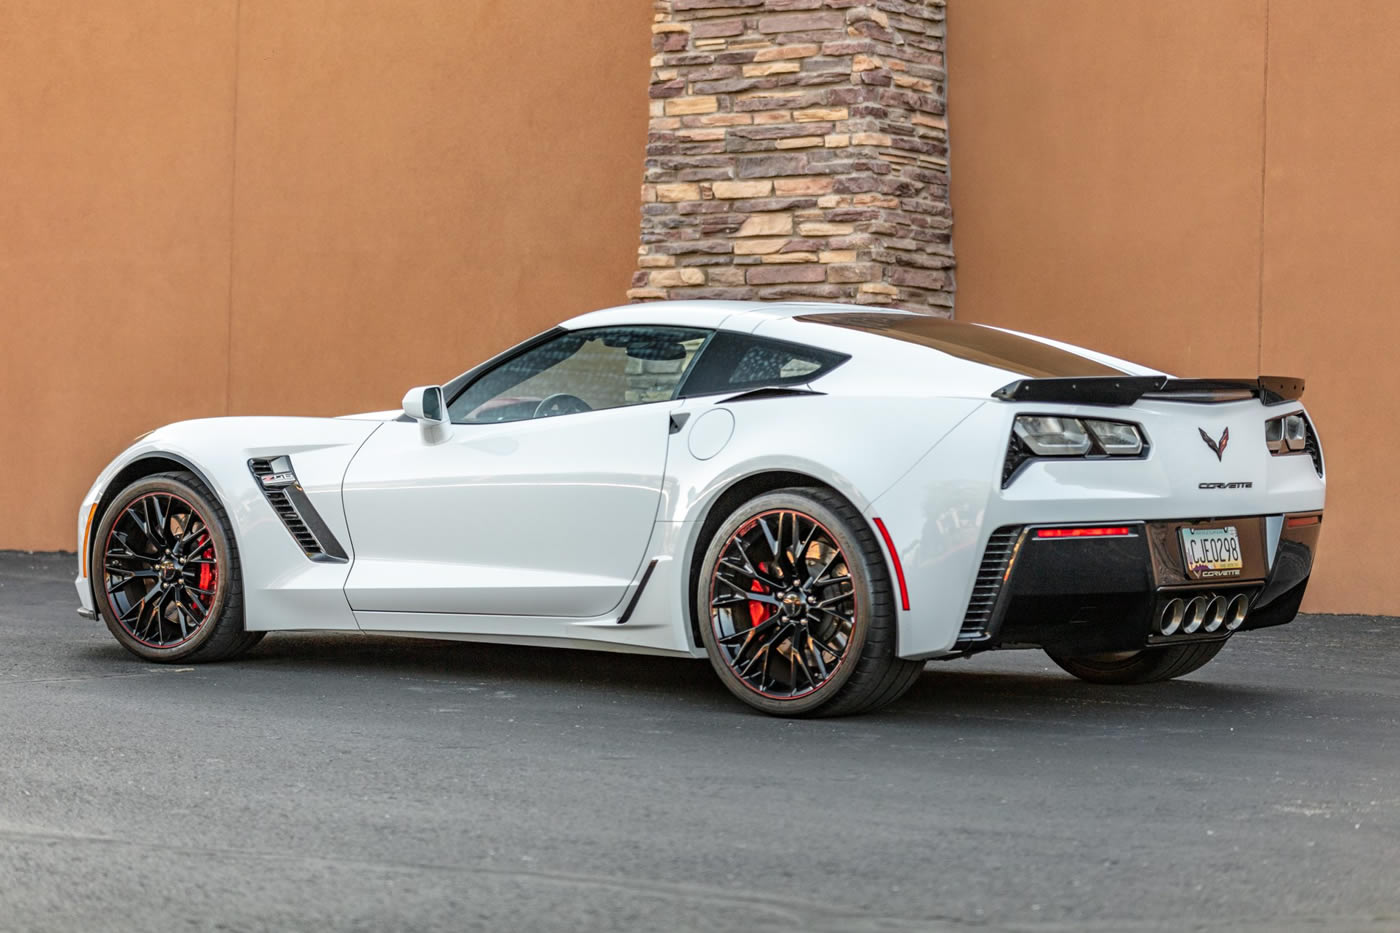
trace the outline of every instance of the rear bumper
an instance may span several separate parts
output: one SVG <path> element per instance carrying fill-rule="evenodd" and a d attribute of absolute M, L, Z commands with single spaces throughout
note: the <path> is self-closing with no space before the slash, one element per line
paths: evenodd
<path fill-rule="evenodd" d="M 1287 623 L 1296 616 L 1310 575 L 1321 524 L 1321 512 L 1284 515 L 1205 520 L 1138 521 L 1115 523 L 1113 535 L 1086 537 L 1046 537 L 1047 525 L 1005 526 L 992 533 L 954 650 L 963 655 L 1000 647 L 1041 647 L 1072 654 L 1133 650 L 1154 645 L 1225 639 L 1235 632 Z M 1223 523 L 1237 527 L 1244 561 L 1238 576 L 1196 580 L 1186 571 L 1177 533 L 1184 526 L 1220 527 Z M 1185 624 L 1164 635 L 1163 614 L 1194 607 L 1239 607 L 1243 619 L 1217 623 L 1213 613 L 1198 627 Z"/>

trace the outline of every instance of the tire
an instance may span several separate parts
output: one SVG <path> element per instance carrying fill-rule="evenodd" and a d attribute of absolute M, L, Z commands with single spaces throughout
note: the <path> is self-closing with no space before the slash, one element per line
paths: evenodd
<path fill-rule="evenodd" d="M 740 699 L 765 713 L 782 716 L 836 716 L 866 712 L 893 702 L 913 685 L 923 670 L 923 662 L 900 659 L 896 654 L 896 613 L 891 581 L 881 546 L 860 513 L 841 497 L 826 489 L 802 487 L 761 495 L 743 504 L 726 518 L 709 541 L 699 572 L 695 608 L 704 647 L 721 681 Z"/>
<path fill-rule="evenodd" d="M 1198 670 L 1215 657 L 1224 646 L 1224 640 L 1145 648 L 1139 651 L 1119 654 L 1070 657 L 1046 651 L 1052 661 L 1069 673 L 1089 683 L 1117 685 L 1153 683 L 1180 677 Z"/>
<path fill-rule="evenodd" d="M 106 508 L 91 549 L 89 572 L 99 613 L 118 642 L 143 660 L 161 663 L 189 663 L 228 660 L 252 648 L 265 633 L 245 631 L 241 569 L 237 547 L 226 512 L 211 491 L 192 472 L 172 471 L 144 477 L 123 489 Z"/>

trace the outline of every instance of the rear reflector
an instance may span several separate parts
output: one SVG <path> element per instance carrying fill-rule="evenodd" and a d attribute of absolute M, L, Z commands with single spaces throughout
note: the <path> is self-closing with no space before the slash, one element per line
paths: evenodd
<path fill-rule="evenodd" d="M 1134 533 L 1133 528 L 1129 526 L 1079 526 L 1075 527 L 1037 529 L 1036 534 L 1037 538 L 1064 538 L 1128 536 Z"/>
<path fill-rule="evenodd" d="M 88 577 L 89 549 L 89 544 L 91 536 L 91 529 L 94 516 L 98 507 L 98 503 L 94 502 L 90 507 L 84 528 L 83 537 L 82 560 L 82 575 L 84 578 Z"/>
<path fill-rule="evenodd" d="M 1291 516 L 1286 519 L 1285 524 L 1289 528 L 1312 525 L 1320 523 L 1321 519 L 1321 515 L 1305 515 L 1303 516 Z"/>
<path fill-rule="evenodd" d="M 902 609 L 909 610 L 910 606 L 905 577 L 900 560 L 891 537 L 884 523 L 880 518 L 876 517 L 873 521 L 882 536 L 891 556 L 897 578 L 900 594 Z"/>

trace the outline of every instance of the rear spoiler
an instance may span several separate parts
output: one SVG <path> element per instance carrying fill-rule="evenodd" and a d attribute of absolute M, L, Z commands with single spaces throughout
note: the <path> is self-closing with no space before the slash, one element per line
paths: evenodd
<path fill-rule="evenodd" d="M 1255 396 L 1265 405 L 1276 405 L 1299 399 L 1304 391 L 1304 379 L 1291 377 L 1262 376 L 1252 379 L 1176 379 L 1165 376 L 1123 376 L 1119 377 L 1052 378 L 1016 380 L 992 393 L 992 397 L 1005 401 L 1020 402 L 1091 404 L 1098 405 L 1130 405 L 1145 397 L 1174 401 L 1209 403 L 1236 401 Z"/>

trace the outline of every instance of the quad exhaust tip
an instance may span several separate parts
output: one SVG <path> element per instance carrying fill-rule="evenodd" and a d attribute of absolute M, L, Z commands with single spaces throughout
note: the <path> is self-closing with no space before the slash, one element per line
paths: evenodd
<path fill-rule="evenodd" d="M 1210 603 L 1210 598 L 1203 595 L 1191 599 L 1187 606 L 1186 621 L 1182 628 L 1182 634 L 1193 634 L 1201 629 L 1206 620 L 1208 610 Z"/>
<path fill-rule="evenodd" d="M 1225 597 L 1216 595 L 1209 603 L 1203 630 L 1208 633 L 1213 633 L 1217 631 L 1226 623 L 1228 601 Z"/>
<path fill-rule="evenodd" d="M 1179 598 L 1173 598 L 1164 606 L 1159 619 L 1158 631 L 1161 635 L 1166 636 L 1174 634 L 1180 629 L 1186 614 L 1186 606 L 1183 600 Z"/>
<path fill-rule="evenodd" d="M 1223 595 L 1205 594 L 1196 596 L 1188 601 L 1175 597 L 1163 605 L 1157 623 L 1158 635 L 1169 636 L 1176 634 L 1215 633 L 1220 631 L 1233 632 L 1242 626 L 1248 613 L 1249 601 L 1247 594 L 1240 593 L 1232 598 Z"/>
<path fill-rule="evenodd" d="M 1231 602 L 1226 613 L 1225 630 L 1231 632 L 1237 630 L 1244 622 L 1248 612 L 1249 600 L 1245 594 L 1239 594 Z"/>

